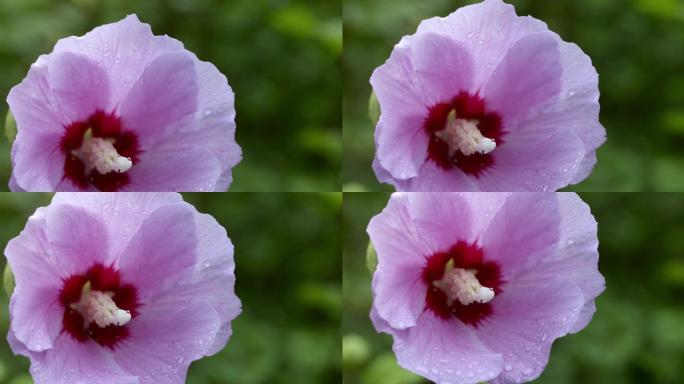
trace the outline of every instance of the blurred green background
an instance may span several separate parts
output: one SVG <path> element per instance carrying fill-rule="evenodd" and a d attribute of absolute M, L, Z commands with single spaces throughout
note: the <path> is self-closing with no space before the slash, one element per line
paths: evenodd
<path fill-rule="evenodd" d="M 58 39 L 73 35 L 81 35 L 101 24 L 117 21 L 130 13 L 137 13 L 142 21 L 151 24 L 154 34 L 167 34 L 181 41 L 202 60 L 213 62 L 226 76 L 236 95 L 237 125 L 237 141 L 242 146 L 244 158 L 234 170 L 234 180 L 230 191 L 339 191 L 341 162 L 341 106 L 342 80 L 340 74 L 342 43 L 341 5 L 339 1 L 311 0 L 0 0 L 0 116 L 4 119 L 7 109 L 6 96 L 10 89 L 24 78 L 30 66 L 40 54 L 50 52 Z M 4 138 L 0 140 L 0 190 L 7 190 L 10 169 L 8 144 Z"/>
<path fill-rule="evenodd" d="M 342 203 L 342 193 L 315 194 L 311 193 L 246 193 L 214 194 L 184 194 L 200 212 L 210 213 L 226 228 L 235 248 L 236 272 L 236 293 L 242 301 L 243 312 L 233 323 L 233 334 L 226 348 L 217 355 L 194 363 L 191 367 L 187 384 L 290 384 L 339 383 L 341 379 L 339 326 L 341 319 L 341 272 L 340 257 L 341 241 L 340 222 Z M 31 213 L 39 206 L 49 204 L 48 194 L 21 194 L 1 193 L 0 198 L 0 245 L 3 250 L 8 240 L 18 235 Z M 27 359 L 13 356 L 5 340 L 8 327 L 8 298 L 0 289 L 0 384 L 31 384 Z M 0 271 L 4 269 L 5 258 L 0 256 Z"/>
<path fill-rule="evenodd" d="M 581 193 L 582 199 L 589 204 L 598 222 L 599 233 L 600 271 L 605 276 L 607 289 L 597 300 L 597 311 L 588 327 L 576 334 L 564 337 L 555 342 L 547 369 L 536 382 L 554 384 L 593 383 L 681 383 L 684 371 L 684 306 L 681 299 L 684 294 L 684 194 L 654 193 Z M 345 384 L 410 384 L 425 383 L 422 379 L 398 367 L 391 349 L 391 336 L 375 332 L 368 317 L 371 304 L 370 286 L 371 276 L 366 266 L 365 252 L 368 239 L 365 229 L 370 218 L 380 212 L 386 204 L 390 195 L 382 193 L 353 193 L 344 195 L 343 221 L 344 235 L 343 270 L 343 374 Z"/>
<path fill-rule="evenodd" d="M 589 179 L 569 189 L 580 191 L 684 191 L 684 157 L 681 149 L 684 144 L 684 9 L 684 0 L 505 0 L 515 5 L 519 15 L 531 15 L 544 21 L 565 40 L 577 43 L 591 58 L 600 76 L 601 104 L 601 121 L 608 131 L 608 142 L 598 151 L 598 163 Z M 390 186 L 379 184 L 370 168 L 373 155 L 372 125 L 368 118 L 369 79 L 373 69 L 385 62 L 394 46 L 403 35 L 413 34 L 421 20 L 434 16 L 445 16 L 459 7 L 477 1 L 451 0 L 345 0 L 343 71 L 344 82 L 343 137 L 344 148 L 343 175 L 344 191 L 391 190 Z"/>

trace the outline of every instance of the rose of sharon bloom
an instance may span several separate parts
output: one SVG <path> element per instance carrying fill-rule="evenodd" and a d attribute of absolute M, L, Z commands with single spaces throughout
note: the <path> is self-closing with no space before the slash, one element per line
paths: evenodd
<path fill-rule="evenodd" d="M 226 344 L 231 334 L 231 322 L 241 311 L 240 301 L 234 293 L 233 247 L 223 227 L 210 215 L 199 213 L 178 195 L 171 193 L 64 193 L 56 195 L 49 206 L 40 208 L 30 217 L 24 230 L 6 246 L 5 254 L 16 279 L 16 286 L 10 301 L 10 327 L 8 340 L 13 352 L 31 359 L 31 373 L 36 384 L 72 384 L 76 383 L 133 384 L 184 383 L 188 367 L 193 361 L 219 352 Z"/>
<path fill-rule="evenodd" d="M 481 382 L 506 383 L 531 381 L 540 375 L 547 364 L 551 346 L 555 339 L 585 328 L 595 312 L 594 300 L 604 289 L 604 279 L 597 269 L 598 253 L 597 224 L 588 207 L 576 194 L 529 193 L 395 193 L 382 213 L 373 218 L 367 229 L 377 254 L 378 264 L 372 281 L 373 301 L 371 318 L 376 330 L 394 336 L 393 346 L 399 365 L 440 384 Z"/>
<path fill-rule="evenodd" d="M 199 60 L 178 41 L 167 36 L 154 36 L 149 25 L 141 23 L 134 14 L 116 23 L 98 27 L 82 37 L 71 37 L 59 40 L 51 54 L 40 56 L 23 81 L 11 90 L 7 99 L 17 124 L 17 136 L 12 149 L 13 170 L 9 188 L 15 191 L 226 191 L 232 180 L 231 169 L 241 160 L 241 149 L 235 141 L 235 123 L 234 96 L 225 76 L 213 65 Z"/>
<path fill-rule="evenodd" d="M 513 7 L 498 0 L 486 0 L 481 3 L 461 8 L 445 18 L 433 18 L 423 21 L 414 35 L 402 37 L 387 62 L 375 70 L 370 80 L 382 112 L 375 131 L 376 152 L 373 167 L 379 181 L 392 184 L 400 191 L 549 191 L 582 181 L 589 175 L 596 161 L 595 151 L 605 140 L 605 131 L 599 121 L 599 99 L 598 76 L 589 59 L 577 45 L 565 42 L 542 22 L 530 17 L 517 17 Z"/>

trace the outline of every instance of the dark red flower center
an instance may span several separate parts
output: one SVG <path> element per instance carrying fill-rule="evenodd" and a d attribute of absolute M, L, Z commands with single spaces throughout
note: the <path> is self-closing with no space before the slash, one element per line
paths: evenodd
<path fill-rule="evenodd" d="M 64 280 L 63 287 L 60 293 L 60 302 L 65 309 L 63 319 L 63 332 L 67 333 L 80 342 L 86 342 L 91 339 L 104 347 L 114 349 L 118 343 L 124 340 L 130 335 L 126 325 L 119 325 L 113 324 L 105 326 L 99 326 L 96 321 L 92 321 L 82 308 L 84 300 L 84 295 L 95 293 L 110 301 L 111 306 L 115 305 L 119 310 L 128 312 L 130 318 L 134 318 L 139 314 L 138 310 L 141 305 L 138 300 L 137 288 L 130 284 L 123 284 L 118 271 L 112 267 L 107 267 L 101 264 L 96 264 L 83 274 L 79 275 L 73 275 Z"/>
<path fill-rule="evenodd" d="M 86 189 L 91 185 L 101 191 L 116 191 L 129 184 L 129 176 L 125 171 L 126 167 L 116 167 L 114 158 L 124 162 L 128 162 L 128 168 L 139 161 L 140 152 L 137 134 L 124 130 L 120 118 L 114 113 L 107 113 L 98 110 L 85 121 L 75 122 L 65 127 L 65 131 L 61 141 L 61 148 L 66 156 L 64 167 L 64 177 L 81 189 Z"/>
<path fill-rule="evenodd" d="M 476 278 L 479 285 L 494 291 L 494 295 L 500 294 L 503 282 L 499 265 L 495 261 L 485 261 L 483 250 L 475 244 L 469 244 L 463 241 L 459 241 L 446 252 L 438 252 L 426 258 L 426 263 L 422 272 L 422 279 L 428 287 L 426 298 L 426 308 L 442 319 L 447 320 L 454 316 L 466 324 L 477 327 L 480 322 L 492 313 L 491 303 L 474 301 L 467 304 L 458 299 L 454 300 L 442 287 L 445 276 L 445 271 L 452 267 L 471 278 Z"/>
<path fill-rule="evenodd" d="M 459 93 L 450 101 L 437 104 L 431 107 L 424 123 L 424 128 L 430 138 L 428 149 L 428 159 L 435 162 L 440 168 L 447 170 L 457 167 L 465 173 L 477 177 L 485 170 L 494 164 L 493 150 L 490 146 L 494 141 L 497 148 L 504 143 L 503 138 L 505 134 L 501 117 L 498 113 L 487 110 L 485 101 L 479 95 L 472 95 L 464 91 Z M 453 120 L 450 121 L 450 114 Z"/>

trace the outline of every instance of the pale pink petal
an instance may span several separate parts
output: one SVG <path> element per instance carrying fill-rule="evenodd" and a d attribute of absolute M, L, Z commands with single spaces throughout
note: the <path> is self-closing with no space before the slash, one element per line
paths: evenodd
<path fill-rule="evenodd" d="M 194 65 L 198 78 L 199 91 L 198 98 L 198 107 L 192 131 L 179 132 L 176 139 L 179 143 L 183 143 L 188 147 L 204 146 L 217 158 L 223 170 L 215 188 L 216 191 L 226 191 L 232 182 L 232 168 L 242 160 L 242 150 L 235 140 L 235 119 L 234 94 L 226 78 L 213 64 L 197 60 Z"/>
<path fill-rule="evenodd" d="M 66 277 L 59 260 L 51 250 L 45 230 L 45 208 L 40 208 L 30 218 L 20 236 L 10 240 L 4 252 L 14 275 L 16 286 L 12 295 L 10 307 L 11 319 L 15 340 L 23 346 L 32 350 L 41 351 L 52 347 L 54 341 L 60 332 L 61 328 L 63 310 L 59 304 L 58 299 L 59 291 L 62 285 L 62 277 Z M 21 305 L 17 306 L 15 302 L 21 296 Z"/>
<path fill-rule="evenodd" d="M 471 241 L 476 239 L 471 230 L 471 210 L 463 195 L 447 193 L 420 193 L 418 194 L 408 194 L 408 213 L 418 234 L 429 245 L 433 252 L 446 251 L 458 241 Z"/>
<path fill-rule="evenodd" d="M 56 339 L 62 331 L 62 318 L 64 310 L 59 301 L 59 291 L 56 287 L 36 282 L 33 286 L 17 285 L 12 295 L 10 306 L 12 327 L 17 344 L 21 343 L 24 348 L 34 351 L 42 351 L 52 348 Z M 17 297 L 21 297 L 21 305 L 16 305 Z"/>
<path fill-rule="evenodd" d="M 96 28 L 82 37 L 70 37 L 59 40 L 55 47 L 54 52 L 72 52 L 86 56 L 94 60 L 105 69 L 108 78 L 112 86 L 109 101 L 103 108 L 109 110 L 116 109 L 142 74 L 144 69 L 155 59 L 165 53 L 182 50 L 184 44 L 167 36 L 154 36 L 149 25 L 140 22 L 136 15 L 130 15 L 119 22 L 103 25 Z"/>
<path fill-rule="evenodd" d="M 410 39 L 405 37 L 395 48 L 386 63 L 375 70 L 370 79 L 381 109 L 381 117 L 378 125 L 384 124 L 392 129 L 377 130 L 375 134 L 378 155 L 383 167 L 392 173 L 395 177 L 405 179 L 415 176 L 427 156 L 427 136 L 423 130 L 423 122 L 430 104 L 424 96 L 420 84 L 411 80 L 415 71 L 411 62 Z"/>
<path fill-rule="evenodd" d="M 132 237 L 138 230 L 144 219 L 160 207 L 182 201 L 181 195 L 174 193 L 101 193 L 58 193 L 53 197 L 52 206 L 56 206 L 64 204 L 78 206 L 84 209 L 104 223 L 108 238 L 118 240 L 110 243 L 110 254 L 119 255 L 127 245 Z"/>
<path fill-rule="evenodd" d="M 539 20 L 529 17 L 517 17 L 514 7 L 499 0 L 487 0 L 476 4 L 460 8 L 445 18 L 436 17 L 422 21 L 418 28 L 418 33 L 437 33 L 448 37 L 466 47 L 472 58 L 473 62 L 478 64 L 473 67 L 473 84 L 478 88 L 483 87 L 496 67 L 506 54 L 517 41 L 528 34 L 547 30 L 546 24 Z"/>
<path fill-rule="evenodd" d="M 133 167 L 129 172 L 130 184 L 124 189 L 134 191 L 156 191 L 160 190 L 169 191 L 218 191 L 218 182 L 221 177 L 221 165 L 216 157 L 209 151 L 197 145 L 193 148 L 187 147 L 182 143 L 180 148 L 175 148 L 176 139 L 170 140 L 172 144 L 167 148 L 155 148 L 143 153 L 141 157 L 141 163 L 145 166 Z"/>
<path fill-rule="evenodd" d="M 554 124 L 569 127 L 584 142 L 586 154 L 572 183 L 577 183 L 588 177 L 596 162 L 596 150 L 606 141 L 606 132 L 599 120 L 599 98 L 598 75 L 591 62 L 591 58 L 585 54 L 577 45 L 561 41 L 560 46 L 561 58 L 564 70 L 562 87 L 558 101 L 554 106 L 541 112 L 541 116 L 552 115 Z"/>
<path fill-rule="evenodd" d="M 64 52 L 50 55 L 48 68 L 49 72 L 49 83 L 60 109 L 69 122 L 85 121 L 94 113 L 108 104 L 110 96 L 110 85 L 104 69 L 96 62 L 88 57 L 70 52 Z"/>
<path fill-rule="evenodd" d="M 561 217 L 560 228 L 560 234 L 556 252 L 550 254 L 540 260 L 533 270 L 521 277 L 533 280 L 551 279 L 555 276 L 563 276 L 571 280 L 581 289 L 584 296 L 584 305 L 576 322 L 569 332 L 575 333 L 584 328 L 590 321 L 595 311 L 594 299 L 605 290 L 605 280 L 598 270 L 598 247 L 597 224 L 588 207 L 575 193 L 558 193 L 558 197 Z"/>
<path fill-rule="evenodd" d="M 15 182 L 18 187 L 25 190 L 35 192 L 46 192 L 55 190 L 55 186 L 62 182 L 64 163 L 66 157 L 59 146 L 61 135 L 54 133 L 19 131 L 14 143 L 12 152 L 15 153 L 13 173 Z"/>
<path fill-rule="evenodd" d="M 110 242 L 103 222 L 83 208 L 69 205 L 59 205 L 46 210 L 46 234 L 54 259 L 54 264 L 60 266 L 60 276 L 65 278 L 75 274 L 82 274 L 95 264 L 109 265 L 114 259 L 108 249 Z"/>
<path fill-rule="evenodd" d="M 425 311 L 418 320 L 416 326 L 405 330 L 393 330 L 394 340 L 393 348 L 400 366 L 419 374 L 438 384 L 455 383 L 477 383 L 490 380 L 498 376 L 503 368 L 502 356 L 480 342 L 472 329 L 455 319 L 446 321 L 435 316 L 430 311 Z"/>
<path fill-rule="evenodd" d="M 419 83 L 411 81 L 415 72 L 411 58 L 411 36 L 405 36 L 394 48 L 389 59 L 381 66 L 375 69 L 370 79 L 371 84 L 382 109 L 381 112 L 389 114 L 400 113 L 404 112 L 408 114 L 422 114 L 426 108 L 430 107 L 429 102 L 425 100 L 425 96 Z"/>
<path fill-rule="evenodd" d="M 542 106 L 549 104 L 558 96 L 561 86 L 562 66 L 561 66 L 559 46 L 556 36 L 550 32 L 540 32 L 523 37 L 513 46 L 495 70 L 483 90 L 483 94 L 489 108 L 499 113 L 503 119 L 505 129 L 513 129 L 512 124 L 540 110 Z"/>
<path fill-rule="evenodd" d="M 387 169 L 396 177 L 400 179 L 407 179 L 417 176 L 420 168 L 427 158 L 427 153 L 428 137 L 423 128 L 424 116 L 416 115 L 401 117 L 397 123 L 391 125 L 393 129 L 387 129 L 376 132 L 377 156 L 383 168 Z M 385 118 L 381 117 L 381 121 L 389 125 L 387 121 L 394 118 L 390 117 Z"/>
<path fill-rule="evenodd" d="M 193 213 L 185 204 L 174 204 L 161 207 L 152 212 L 144 220 L 124 250 L 118 258 L 118 267 L 127 282 L 133 283 L 138 290 L 142 302 L 146 302 L 156 294 L 162 292 L 169 286 L 189 276 L 197 259 L 197 240 L 195 227 L 187 224 L 193 222 Z"/>
<path fill-rule="evenodd" d="M 477 183 L 475 178 L 467 175 L 459 169 L 445 170 L 436 165 L 433 161 L 427 161 L 422 165 L 419 176 L 408 180 L 394 182 L 398 191 L 425 191 L 438 192 L 461 191 L 480 191 L 480 187 Z"/>
<path fill-rule="evenodd" d="M 48 80 L 49 75 L 48 68 L 49 56 L 41 55 L 36 62 L 32 64 L 26 77 L 22 82 L 11 89 L 8 95 L 7 100 L 17 125 L 23 129 L 18 129 L 18 134 L 24 129 L 36 132 L 48 132 L 62 134 L 64 125 L 70 124 L 69 119 L 62 113 L 59 103 L 55 98 Z"/>
<path fill-rule="evenodd" d="M 515 131 L 506 137 L 506 142 L 493 153 L 495 165 L 483 173 L 478 180 L 482 189 L 488 191 L 508 191 L 517 192 L 554 191 L 569 185 L 580 167 L 586 151 L 584 145 L 574 132 L 568 129 L 554 129 L 554 123 L 541 119 L 535 119 L 523 130 Z"/>
<path fill-rule="evenodd" d="M 11 192 L 27 192 L 21 187 L 20 187 L 16 181 L 14 174 L 14 172 L 12 172 L 10 176 L 10 180 L 8 185 Z"/>
<path fill-rule="evenodd" d="M 233 246 L 224 228 L 210 215 L 198 213 L 194 208 L 188 205 L 194 212 L 194 220 L 198 235 L 198 243 L 197 252 L 198 258 L 191 276 L 176 287 L 167 297 L 180 305 L 195 300 L 199 297 L 213 308 L 221 319 L 221 326 L 211 347 L 207 351 L 206 355 L 212 355 L 223 349 L 232 333 L 231 322 L 241 311 L 241 304 L 234 292 L 235 278 L 234 274 L 235 266 L 233 259 Z"/>
<path fill-rule="evenodd" d="M 184 384 L 187 369 L 191 363 L 205 355 L 214 342 L 214 338 L 220 327 L 220 318 L 211 306 L 200 300 L 171 303 L 154 303 L 146 306 L 145 311 L 130 324 L 130 338 L 114 351 L 113 357 L 120 367 L 128 373 L 138 377 L 141 384 Z"/>
<path fill-rule="evenodd" d="M 4 253 L 15 275 L 15 282 L 19 285 L 25 285 L 61 286 L 62 278 L 68 277 L 68 272 L 61 265 L 61 261 L 53 252 L 46 233 L 46 208 L 38 208 L 34 214 L 30 217 L 20 235 L 10 240 L 5 248 Z"/>
<path fill-rule="evenodd" d="M 560 219 L 557 199 L 554 194 L 534 193 L 518 193 L 509 195 L 505 202 L 492 219 L 489 226 L 483 235 L 480 244 L 485 251 L 485 258 L 500 263 L 504 281 L 514 280 L 518 272 L 535 263 L 543 255 L 552 251 L 559 238 L 559 229 Z"/>
<path fill-rule="evenodd" d="M 120 107 L 120 112 L 123 126 L 139 134 L 141 148 L 143 151 L 166 138 L 190 123 L 197 108 L 198 87 L 194 64 L 194 57 L 188 51 L 179 51 L 160 55 L 147 66 L 141 76 L 133 86 Z"/>
<path fill-rule="evenodd" d="M 513 283 L 505 285 L 501 294 L 492 300 L 493 312 L 477 329 L 477 336 L 487 346 L 500 353 L 504 360 L 504 367 L 500 375 L 493 383 L 525 382 L 533 380 L 541 374 L 548 361 L 551 345 L 554 340 L 567 334 L 578 315 L 583 303 L 583 296 L 580 289 L 568 279 L 559 278 L 551 280 L 544 280 L 536 284 Z"/>
<path fill-rule="evenodd" d="M 473 63 L 468 53 L 460 44 L 445 36 L 433 33 L 416 34 L 411 43 L 411 61 L 421 88 L 431 106 L 438 103 L 449 102 L 460 91 L 468 91 L 472 89 L 473 80 Z M 381 103 L 381 111 L 383 106 Z"/>
<path fill-rule="evenodd" d="M 93 342 L 80 343 L 67 334 L 63 332 L 55 342 L 54 348 L 48 351 L 36 353 L 32 352 L 27 353 L 31 359 L 31 373 L 35 384 L 66 384 L 87 383 L 110 384 L 140 384 L 138 378 L 121 369 L 114 361 L 109 350 L 103 348 Z"/>
<path fill-rule="evenodd" d="M 467 202 L 470 208 L 471 214 L 470 231 L 474 239 L 480 239 L 484 234 L 491 223 L 493 218 L 505 203 L 511 193 L 479 193 L 465 192 L 460 194 Z"/>
<path fill-rule="evenodd" d="M 418 317 L 424 308 L 424 299 L 427 288 L 421 279 L 422 266 L 426 257 L 435 252 L 416 229 L 407 211 L 408 195 L 404 194 L 394 194 L 382 214 L 375 216 L 368 225 L 367 231 L 377 254 L 378 264 L 373 278 L 377 288 L 375 292 L 376 297 L 375 305 L 381 317 L 395 328 L 405 328 L 414 326 Z"/>
<path fill-rule="evenodd" d="M 18 127 L 17 136 L 12 146 L 12 178 L 10 182 L 14 184 L 12 190 L 52 191 L 59 182 L 62 176 L 65 157 L 58 146 L 64 129 L 63 124 L 68 124 L 68 120 L 61 111 L 48 83 L 47 56 L 41 56 L 36 64 L 33 64 L 26 78 L 21 83 L 10 90 L 7 100 L 14 118 Z"/>

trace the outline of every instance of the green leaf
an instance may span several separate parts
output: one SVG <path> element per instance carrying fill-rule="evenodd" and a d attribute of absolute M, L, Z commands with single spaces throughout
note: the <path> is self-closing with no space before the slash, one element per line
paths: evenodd
<path fill-rule="evenodd" d="M 371 92 L 371 94 L 369 100 L 369 106 L 368 108 L 369 112 L 369 116 L 374 126 L 376 125 L 379 119 L 381 113 L 379 104 L 376 96 L 374 92 Z"/>
<path fill-rule="evenodd" d="M 11 296 L 15 286 L 15 282 L 13 274 L 9 264 L 6 264 L 5 269 L 3 275 L 3 287 L 9 298 Z"/>
<path fill-rule="evenodd" d="M 9 143 L 12 144 L 16 135 L 17 131 L 16 127 L 16 123 L 10 111 L 8 111 L 5 121 L 5 135 L 7 138 Z"/>
<path fill-rule="evenodd" d="M 371 274 L 373 274 L 377 266 L 378 261 L 377 260 L 377 255 L 375 250 L 371 242 L 369 242 L 366 252 L 366 262 L 368 269 Z"/>

